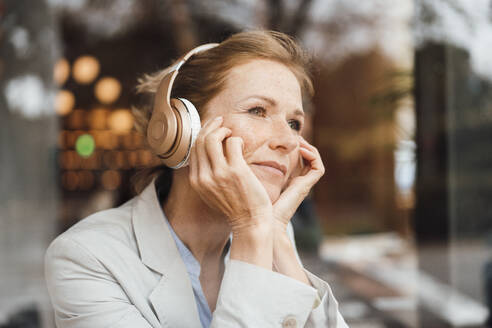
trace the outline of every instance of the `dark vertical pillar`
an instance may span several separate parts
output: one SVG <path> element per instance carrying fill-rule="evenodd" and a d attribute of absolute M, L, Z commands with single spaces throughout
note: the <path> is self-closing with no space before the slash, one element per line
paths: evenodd
<path fill-rule="evenodd" d="M 418 50 L 415 57 L 415 96 L 417 131 L 416 135 L 417 147 L 416 209 L 415 207 L 414 226 L 417 245 L 419 253 L 419 264 L 422 269 L 438 276 L 441 280 L 449 282 L 449 266 L 447 253 L 450 234 L 448 206 L 448 164 L 446 114 L 447 103 L 446 86 L 447 81 L 446 58 L 446 47 L 442 45 L 430 44 Z M 429 244 L 442 248 L 442 256 L 429 258 L 430 263 L 426 263 L 426 258 L 421 250 Z"/>
<path fill-rule="evenodd" d="M 485 296 L 490 295 L 490 246 L 492 239 L 492 202 L 492 151 L 492 84 L 472 69 L 469 51 L 448 45 L 429 44 L 416 51 L 415 72 L 415 89 L 417 124 L 417 157 L 416 204 L 414 222 L 419 264 L 419 270 L 432 276 L 468 298 L 468 302 L 456 309 L 455 317 L 464 316 L 469 321 L 462 325 L 477 327 L 482 325 L 486 318 Z M 452 316 L 443 312 L 439 314 L 445 322 L 452 322 Z M 466 312 L 475 313 L 474 317 L 466 316 Z M 425 310 L 420 312 L 421 318 L 426 316 Z M 443 302 L 447 302 L 445 295 L 441 295 Z"/>

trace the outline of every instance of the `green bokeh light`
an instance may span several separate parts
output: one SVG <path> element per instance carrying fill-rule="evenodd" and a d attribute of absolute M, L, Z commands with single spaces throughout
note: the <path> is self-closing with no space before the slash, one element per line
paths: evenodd
<path fill-rule="evenodd" d="M 83 134 L 78 137 L 76 141 L 75 148 L 78 154 L 83 157 L 89 157 L 94 152 L 95 148 L 95 144 L 94 139 L 91 135 L 87 134 Z"/>

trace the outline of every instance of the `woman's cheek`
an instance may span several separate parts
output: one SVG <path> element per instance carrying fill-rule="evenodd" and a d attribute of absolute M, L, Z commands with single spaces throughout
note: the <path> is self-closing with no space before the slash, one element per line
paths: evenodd
<path fill-rule="evenodd" d="M 239 121 L 235 120 L 232 122 L 228 122 L 224 119 L 224 125 L 231 129 L 231 136 L 236 136 L 242 138 L 244 147 L 243 150 L 243 155 L 245 159 L 249 157 L 261 144 L 261 133 L 259 133 L 258 128 L 253 126 L 249 121 L 244 119 Z"/>

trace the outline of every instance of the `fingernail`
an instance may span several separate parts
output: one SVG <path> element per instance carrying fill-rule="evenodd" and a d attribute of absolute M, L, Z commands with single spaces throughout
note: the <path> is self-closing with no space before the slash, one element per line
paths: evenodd
<path fill-rule="evenodd" d="M 214 119 L 215 121 L 219 121 L 223 119 L 223 117 L 221 116 L 219 116 Z"/>

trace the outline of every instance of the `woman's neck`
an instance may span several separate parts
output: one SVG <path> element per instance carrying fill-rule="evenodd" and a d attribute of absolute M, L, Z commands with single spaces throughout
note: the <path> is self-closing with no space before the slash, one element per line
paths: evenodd
<path fill-rule="evenodd" d="M 224 248 L 230 236 L 230 229 L 223 214 L 214 210 L 207 205 L 203 201 L 190 185 L 188 177 L 188 168 L 183 168 L 173 172 L 173 182 L 167 198 L 163 203 L 163 209 L 166 216 L 177 235 L 203 267 L 204 265 L 208 266 L 216 263 L 220 264 Z"/>

